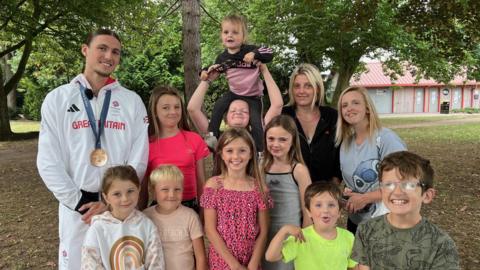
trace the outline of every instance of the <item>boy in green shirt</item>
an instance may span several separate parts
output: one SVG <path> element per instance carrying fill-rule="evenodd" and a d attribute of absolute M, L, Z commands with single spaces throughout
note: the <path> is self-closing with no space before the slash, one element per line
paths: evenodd
<path fill-rule="evenodd" d="M 380 188 L 383 202 L 391 212 L 383 216 L 377 217 L 360 224 L 357 231 L 352 254 L 352 258 L 359 262 L 359 270 L 378 269 L 384 270 L 393 269 L 413 269 L 417 270 L 436 269 L 447 270 L 460 269 L 458 255 L 454 242 L 447 234 L 421 216 L 420 212 L 422 203 L 430 203 L 436 193 L 433 187 L 433 178 L 434 172 L 429 161 L 413 153 L 406 151 L 400 151 L 389 155 L 382 160 L 379 169 Z"/>
<path fill-rule="evenodd" d="M 340 215 L 340 206 L 341 192 L 336 184 L 325 182 L 315 182 L 308 187 L 305 192 L 305 205 L 308 214 L 314 224 L 303 229 L 293 225 L 286 225 L 282 227 L 272 240 L 266 252 L 266 260 L 273 262 L 282 259 L 285 263 L 294 260 L 295 270 L 338 270 L 353 269 L 358 264 L 350 258 L 354 238 L 353 234 L 344 229 L 336 227 L 336 223 Z"/>

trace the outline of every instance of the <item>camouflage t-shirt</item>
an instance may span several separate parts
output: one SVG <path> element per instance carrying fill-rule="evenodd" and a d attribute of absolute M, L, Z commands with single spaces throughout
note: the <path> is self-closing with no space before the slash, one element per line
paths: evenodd
<path fill-rule="evenodd" d="M 351 258 L 363 265 L 369 266 L 371 270 L 381 269 L 382 270 L 396 270 L 413 269 L 417 270 L 436 269 L 448 270 L 453 269 L 460 269 L 458 253 L 454 241 L 444 232 L 424 218 L 422 218 L 421 222 L 413 227 L 408 229 L 399 229 L 392 226 L 387 220 L 387 214 L 360 224 L 357 231 Z"/>

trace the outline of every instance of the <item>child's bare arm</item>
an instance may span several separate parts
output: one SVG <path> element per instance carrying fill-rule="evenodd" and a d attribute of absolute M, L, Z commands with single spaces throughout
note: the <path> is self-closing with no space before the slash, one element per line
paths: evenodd
<path fill-rule="evenodd" d="M 203 159 L 199 159 L 196 163 L 196 167 L 197 183 L 196 182 L 197 190 L 197 200 L 198 202 L 200 198 L 203 193 L 203 191 L 206 179 L 205 166 L 205 158 L 201 158 Z"/>
<path fill-rule="evenodd" d="M 308 226 L 312 224 L 312 222 L 311 218 L 309 218 L 305 205 L 304 196 L 306 188 L 311 184 L 311 179 L 309 174 L 308 169 L 304 164 L 298 163 L 293 172 L 294 178 L 297 182 L 299 188 L 300 196 L 301 207 L 303 216 L 303 222 L 302 227 L 304 227 Z"/>
<path fill-rule="evenodd" d="M 195 262 L 196 268 L 196 270 L 206 270 L 208 269 L 207 260 L 204 243 L 204 241 L 203 237 L 200 237 L 193 240 L 192 241 L 193 248 L 196 264 Z"/>
<path fill-rule="evenodd" d="M 281 114 L 282 109 L 283 105 L 283 101 L 282 96 L 280 90 L 269 71 L 267 66 L 264 64 L 260 64 L 260 71 L 261 71 L 267 87 L 267 90 L 270 102 L 270 106 L 268 110 L 265 115 L 264 120 L 266 126 L 272 118 L 276 116 Z"/>
<path fill-rule="evenodd" d="M 300 241 L 304 242 L 305 240 L 302 233 L 301 228 L 293 225 L 284 225 L 277 233 L 271 241 L 266 252 L 265 256 L 267 261 L 273 262 L 281 260 L 283 256 L 282 255 L 283 242 L 290 234 Z"/>
<path fill-rule="evenodd" d="M 205 81 L 201 81 L 194 92 L 190 99 L 187 108 L 189 115 L 192 121 L 198 130 L 200 134 L 205 135 L 208 131 L 208 119 L 206 115 L 202 112 L 201 108 L 204 101 L 204 97 L 209 87 L 209 82 Z"/>
<path fill-rule="evenodd" d="M 252 256 L 250 260 L 247 268 L 250 270 L 256 270 L 260 264 L 264 253 L 267 239 L 268 235 L 269 219 L 269 213 L 268 208 L 264 210 L 258 210 L 258 219 L 260 230 L 260 232 L 256 239 Z"/>

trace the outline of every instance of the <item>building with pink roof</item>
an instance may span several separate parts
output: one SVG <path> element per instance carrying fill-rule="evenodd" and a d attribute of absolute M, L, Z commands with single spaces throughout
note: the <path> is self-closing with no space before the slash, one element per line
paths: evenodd
<path fill-rule="evenodd" d="M 480 83 L 458 76 L 448 84 L 441 83 L 430 79 L 421 79 L 417 82 L 409 71 L 405 71 L 403 76 L 398 76 L 396 80 L 392 81 L 390 77 L 384 74 L 382 64 L 379 62 L 366 63 L 367 71 L 350 80 L 350 85 L 355 86 L 362 86 L 368 89 L 369 93 L 372 98 L 379 113 L 435 113 L 441 111 L 441 103 L 450 108 L 448 109 L 480 108 Z"/>

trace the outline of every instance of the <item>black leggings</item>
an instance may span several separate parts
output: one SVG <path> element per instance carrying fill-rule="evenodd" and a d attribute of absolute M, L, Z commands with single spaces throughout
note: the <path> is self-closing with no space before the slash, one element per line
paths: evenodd
<path fill-rule="evenodd" d="M 355 234 L 357 230 L 358 225 L 354 223 L 348 218 L 347 223 L 347 230 L 351 232 L 355 235 Z"/>

